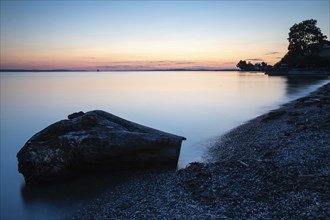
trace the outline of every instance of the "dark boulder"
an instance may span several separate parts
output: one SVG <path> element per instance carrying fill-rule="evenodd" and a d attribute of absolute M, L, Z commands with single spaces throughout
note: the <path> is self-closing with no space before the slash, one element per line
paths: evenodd
<path fill-rule="evenodd" d="M 47 182 L 56 181 L 70 176 L 75 173 L 99 170 L 113 170 L 139 168 L 176 168 L 181 147 L 181 143 L 185 138 L 150 128 L 128 121 L 106 112 L 98 110 L 85 113 L 81 112 L 69 115 L 69 120 L 62 120 L 49 126 L 32 137 L 17 154 L 19 172 L 23 174 L 27 183 L 32 182 Z"/>

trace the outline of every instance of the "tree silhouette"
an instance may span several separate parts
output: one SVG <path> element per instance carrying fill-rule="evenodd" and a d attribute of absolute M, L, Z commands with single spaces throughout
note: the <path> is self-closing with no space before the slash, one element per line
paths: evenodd
<path fill-rule="evenodd" d="M 247 70 L 248 65 L 247 64 L 245 60 L 244 61 L 240 60 L 239 63 L 238 62 L 236 66 L 242 70 Z"/>
<path fill-rule="evenodd" d="M 316 49 L 318 44 L 322 43 L 326 38 L 326 36 L 322 34 L 321 29 L 316 26 L 317 22 L 316 20 L 312 19 L 308 20 L 306 20 L 292 26 L 290 29 L 288 41 L 289 41 L 289 45 L 288 47 L 289 53 L 297 55 L 303 55 L 310 54 Z"/>
<path fill-rule="evenodd" d="M 266 70 L 270 68 L 271 68 L 271 66 L 264 62 L 260 63 L 257 63 L 253 64 L 250 62 L 246 63 L 248 62 L 241 60 L 236 64 L 238 65 L 235 65 L 243 71 L 261 71 Z"/>
<path fill-rule="evenodd" d="M 288 51 L 286 55 L 274 66 L 276 67 L 280 67 L 284 64 L 289 67 L 310 68 L 310 67 L 314 68 L 322 66 L 323 61 L 319 54 L 322 48 L 323 44 L 327 43 L 326 39 L 327 37 L 323 35 L 319 27 L 316 27 L 317 21 L 313 19 L 309 19 L 311 20 L 306 20 L 292 26 L 290 29 L 288 41 L 289 41 Z"/>

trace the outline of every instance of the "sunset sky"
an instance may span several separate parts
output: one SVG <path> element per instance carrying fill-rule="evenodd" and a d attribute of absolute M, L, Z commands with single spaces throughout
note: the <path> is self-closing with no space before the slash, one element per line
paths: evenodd
<path fill-rule="evenodd" d="M 61 69 L 114 70 L 188 68 L 207 68 L 211 69 L 226 68 L 235 68 L 237 62 L 242 59 L 254 62 L 264 61 L 270 64 L 277 62 L 287 51 L 287 40 L 289 29 L 293 24 L 311 18 L 316 19 L 323 33 L 329 37 L 330 21 L 330 0 L 276 1 L 5 1 L 1 0 L 1 69 Z"/>

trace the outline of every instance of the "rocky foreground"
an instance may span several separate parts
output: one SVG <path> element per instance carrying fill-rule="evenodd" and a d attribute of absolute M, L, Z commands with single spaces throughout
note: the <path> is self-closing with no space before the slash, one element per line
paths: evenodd
<path fill-rule="evenodd" d="M 169 168 L 176 169 L 180 153 L 181 143 L 185 138 L 154 129 L 126 120 L 104 111 L 99 110 L 95 110 L 84 113 L 82 112 L 74 113 L 68 116 L 68 120 L 61 120 L 47 127 L 30 138 L 17 155 L 19 172 L 23 174 L 25 179 L 26 184 L 32 184 L 49 183 L 59 181 L 70 178 L 80 173 L 100 171 L 109 171 L 130 169 L 152 167 Z"/>
<path fill-rule="evenodd" d="M 218 142 L 210 151 L 210 163 L 193 163 L 187 168 L 174 173 L 169 171 L 159 172 L 137 173 L 130 180 L 105 193 L 99 198 L 93 201 L 86 207 L 76 213 L 71 219 L 220 219 L 224 218 L 245 219 L 330 219 L 330 83 L 305 97 L 289 103 L 274 111 L 256 118 L 237 128 L 220 138 Z"/>

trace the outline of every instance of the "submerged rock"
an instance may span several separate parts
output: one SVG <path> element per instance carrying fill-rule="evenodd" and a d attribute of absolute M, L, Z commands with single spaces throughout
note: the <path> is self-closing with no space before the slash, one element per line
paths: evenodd
<path fill-rule="evenodd" d="M 106 112 L 99 110 L 96 110 L 85 113 L 81 112 L 69 115 L 69 120 L 62 120 L 51 125 L 33 136 L 23 147 L 17 154 L 19 172 L 23 174 L 27 183 L 32 182 L 48 182 L 55 181 L 69 176 L 75 173 L 98 170 L 111 170 L 155 167 L 164 168 L 176 168 L 182 142 L 185 138 L 150 128 L 128 121 Z"/>

